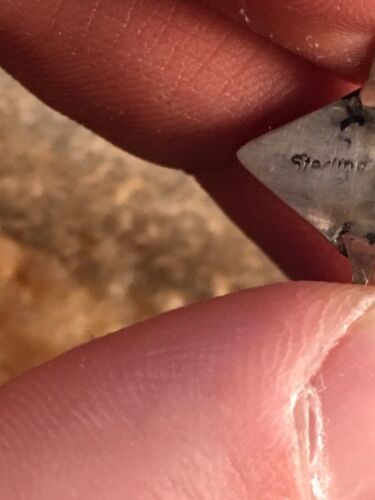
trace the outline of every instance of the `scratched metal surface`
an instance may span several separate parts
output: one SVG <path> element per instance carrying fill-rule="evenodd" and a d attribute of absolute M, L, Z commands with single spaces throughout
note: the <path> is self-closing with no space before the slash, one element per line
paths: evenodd
<path fill-rule="evenodd" d="M 173 308 L 237 290 L 280 280 L 282 276 L 254 245 L 237 230 L 193 181 L 180 173 L 151 166 L 131 157 L 43 106 L 4 73 L 0 75 L 0 382 L 89 339 Z"/>
<path fill-rule="evenodd" d="M 239 159 L 256 177 L 318 229 L 334 244 L 340 232 L 350 232 L 353 236 L 370 238 L 375 231 L 375 111 L 366 110 L 366 122 L 348 124 L 344 128 L 340 125 L 348 118 L 348 99 L 343 99 L 270 133 L 244 146 L 238 153 Z"/>

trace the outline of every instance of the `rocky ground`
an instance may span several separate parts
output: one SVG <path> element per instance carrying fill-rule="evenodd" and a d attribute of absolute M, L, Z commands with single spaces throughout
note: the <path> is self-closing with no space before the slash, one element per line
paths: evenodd
<path fill-rule="evenodd" d="M 13 376 L 80 343 L 170 309 L 237 290 L 283 279 L 282 275 L 265 257 L 221 212 L 193 180 L 177 172 L 148 165 L 122 152 L 77 125 L 49 110 L 3 73 L 0 73 L 0 383 Z"/>

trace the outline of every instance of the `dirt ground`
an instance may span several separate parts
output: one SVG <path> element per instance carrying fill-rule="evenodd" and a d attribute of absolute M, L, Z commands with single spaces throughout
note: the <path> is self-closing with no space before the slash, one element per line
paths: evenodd
<path fill-rule="evenodd" d="M 283 276 L 268 260 L 223 214 L 193 180 L 180 173 L 146 164 L 122 152 L 75 124 L 46 108 L 6 75 L 0 72 L 0 383 L 83 342 L 176 307 L 245 288 L 282 280 Z"/>

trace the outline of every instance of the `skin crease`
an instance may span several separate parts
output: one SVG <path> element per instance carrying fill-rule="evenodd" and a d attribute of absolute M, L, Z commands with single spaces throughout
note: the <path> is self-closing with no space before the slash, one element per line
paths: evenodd
<path fill-rule="evenodd" d="M 237 163 L 233 163 L 237 149 L 251 138 L 347 93 L 353 88 L 325 70 L 318 70 L 301 58 L 294 56 L 219 15 L 215 15 L 197 3 L 168 0 L 159 3 L 156 12 L 153 0 L 138 2 L 101 2 L 95 10 L 96 1 L 83 2 L 52 0 L 33 2 L 3 1 L 0 17 L 1 64 L 45 101 L 135 154 L 194 173 L 202 184 L 243 230 L 255 239 L 289 275 L 295 278 L 347 281 L 349 276 L 347 263 L 317 234 L 311 232 L 307 240 L 299 237 L 307 232 L 304 223 L 271 196 Z M 286 223 L 275 226 L 273 206 Z M 230 181 L 230 189 L 222 189 Z M 286 248 L 283 241 L 292 243 Z"/>
<path fill-rule="evenodd" d="M 220 499 L 253 500 L 304 499 L 308 485 L 298 466 L 298 451 L 293 410 L 295 397 L 317 372 L 337 340 L 355 328 L 357 320 L 375 304 L 375 295 L 360 287 L 300 283 L 253 290 L 167 314 L 76 350 L 8 385 L 0 390 L 0 476 L 3 498 L 11 500 L 71 500 L 161 499 L 165 500 Z M 374 396 L 367 392 L 366 408 L 375 410 Z M 325 384 L 335 384 L 335 373 L 325 377 Z M 338 495 L 329 498 L 346 499 L 339 487 Z M 336 444 L 335 433 L 330 433 L 330 439 Z M 329 459 L 337 458 L 333 448 Z M 284 314 L 293 309 L 293 315 Z"/>
<path fill-rule="evenodd" d="M 319 393 L 325 425 L 329 500 L 371 500 L 375 495 L 371 481 L 375 443 L 369 430 L 375 408 L 373 380 L 375 358 L 371 310 L 375 300 L 372 289 L 336 285 L 299 283 L 254 290 L 172 313 L 78 349 L 0 389 L 0 490 L 6 500 L 108 500 L 131 499 L 278 500 L 307 498 L 311 475 L 299 462 L 305 438 L 292 410 L 310 381 Z M 326 2 L 322 16 L 322 2 L 283 2 L 284 9 L 269 1 L 273 16 L 264 17 L 257 1 L 249 4 L 257 20 L 257 33 L 278 32 L 278 44 L 296 51 L 296 26 L 303 24 L 323 52 L 314 52 L 304 45 L 302 59 L 228 19 L 234 15 L 229 2 L 211 2 L 211 11 L 194 1 L 150 1 L 2 0 L 0 12 L 0 63 L 48 104 L 86 125 L 118 145 L 148 159 L 191 172 L 246 232 L 255 238 L 292 277 L 348 281 L 348 264 L 318 235 L 233 161 L 236 149 L 247 140 L 346 93 L 352 86 L 341 79 L 360 80 L 368 69 L 373 15 L 353 17 L 353 2 Z M 371 1 L 361 1 L 358 12 L 373 11 Z M 347 449 L 356 450 L 352 460 L 342 460 Z M 347 401 L 355 401 L 357 412 L 353 412 Z M 341 6 L 338 25 L 334 11 Z"/>
<path fill-rule="evenodd" d="M 368 77 L 368 68 L 375 50 L 373 33 L 375 20 L 375 4 L 370 0 L 290 0 L 283 2 L 275 0 L 202 0 L 203 3 L 245 24 L 252 30 L 281 45 L 287 49 L 310 60 L 314 63 L 349 77 L 362 79 Z"/>

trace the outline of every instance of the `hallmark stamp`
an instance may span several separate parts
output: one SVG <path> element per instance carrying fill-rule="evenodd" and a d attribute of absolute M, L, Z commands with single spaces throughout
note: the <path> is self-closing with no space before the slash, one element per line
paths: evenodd
<path fill-rule="evenodd" d="M 316 159 L 311 157 L 305 153 L 294 155 L 291 160 L 298 171 L 315 170 L 321 170 L 329 168 L 345 172 L 361 172 L 368 171 L 371 167 L 372 162 L 368 161 L 361 161 L 344 158 L 335 157 L 327 160 Z"/>

